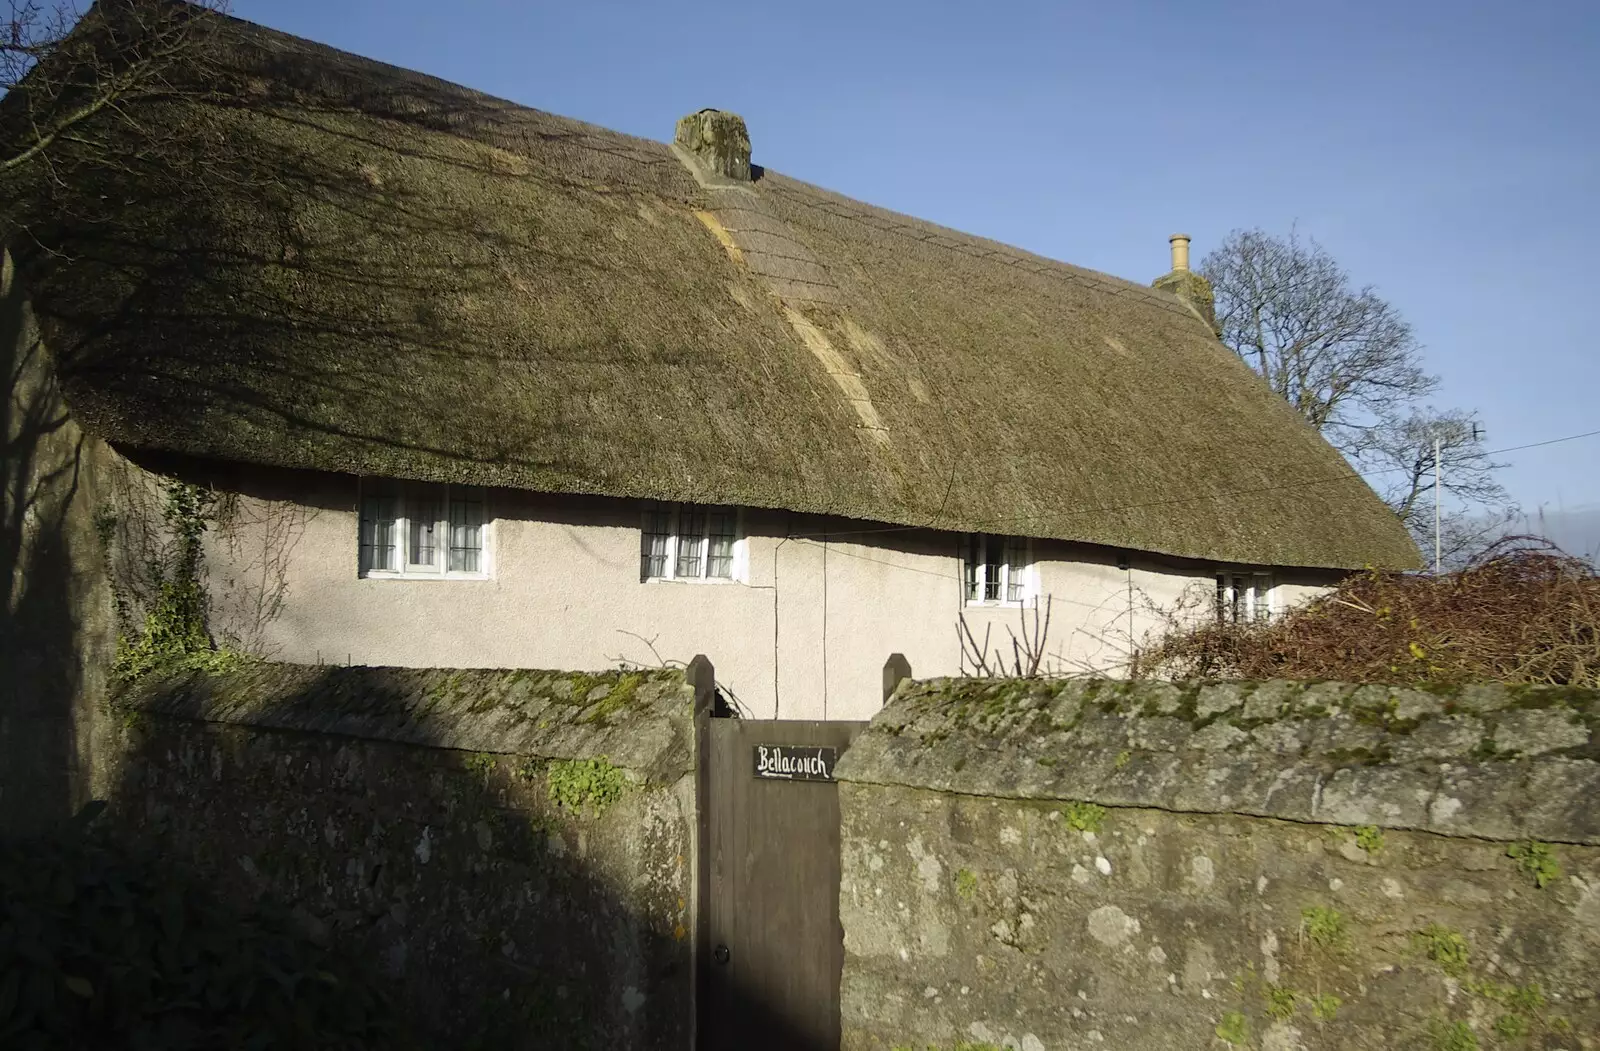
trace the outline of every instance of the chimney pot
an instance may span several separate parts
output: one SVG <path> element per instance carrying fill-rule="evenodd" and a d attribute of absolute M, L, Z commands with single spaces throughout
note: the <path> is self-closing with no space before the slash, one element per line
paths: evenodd
<path fill-rule="evenodd" d="M 1171 246 L 1172 268 L 1174 272 L 1189 271 L 1189 247 L 1191 238 L 1186 234 L 1179 233 L 1171 236 L 1169 240 Z"/>
<path fill-rule="evenodd" d="M 746 125 L 742 117 L 734 113 L 707 108 L 684 116 L 676 124 L 674 144 L 682 153 L 688 155 L 713 176 L 744 182 L 751 181 L 751 145 Z"/>

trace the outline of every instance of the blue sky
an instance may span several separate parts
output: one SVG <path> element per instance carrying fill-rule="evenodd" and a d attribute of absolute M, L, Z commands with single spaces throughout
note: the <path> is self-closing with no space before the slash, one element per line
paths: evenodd
<path fill-rule="evenodd" d="M 1413 323 L 1443 384 L 1438 404 L 1478 409 L 1492 448 L 1514 446 L 1600 428 L 1600 356 L 1590 332 L 1600 281 L 1600 4 L 1589 0 L 1501 2 L 1228 2 L 1012 3 L 880 2 L 777 4 L 546 3 L 473 0 L 234 0 L 238 16 L 544 109 L 664 141 L 679 115 L 709 105 L 745 115 L 757 162 L 848 195 L 1131 279 L 1148 281 L 1167 269 L 1167 234 L 1188 231 L 1200 256 L 1233 228 L 1298 229 L 1322 242 L 1361 284 L 1372 284 Z M 1600 437 L 1511 454 L 1503 480 L 1526 509 L 1600 507 Z"/>

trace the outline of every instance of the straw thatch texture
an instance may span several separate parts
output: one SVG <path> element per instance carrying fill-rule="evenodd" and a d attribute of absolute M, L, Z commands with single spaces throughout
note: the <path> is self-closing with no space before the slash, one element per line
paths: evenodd
<path fill-rule="evenodd" d="M 1417 553 L 1397 521 L 1341 460 L 1171 296 L 879 210 L 759 169 L 748 189 L 704 189 L 665 146 L 546 114 L 231 20 L 214 43 L 216 99 L 151 105 L 141 119 L 164 132 L 161 148 L 80 165 L 64 187 L 41 178 L 8 186 L 10 238 L 77 412 L 93 430 L 130 445 L 274 465 L 562 491 L 777 507 L 874 521 L 1057 537 L 1230 562 L 1339 567 L 1415 564 Z"/>

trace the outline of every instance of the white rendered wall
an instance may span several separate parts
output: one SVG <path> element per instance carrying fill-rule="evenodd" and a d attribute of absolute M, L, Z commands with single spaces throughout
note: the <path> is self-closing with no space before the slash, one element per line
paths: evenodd
<path fill-rule="evenodd" d="M 635 501 L 494 491 L 490 496 L 492 578 L 485 580 L 359 579 L 355 482 L 339 476 L 278 474 L 248 481 L 230 522 L 210 544 L 208 563 L 216 631 L 267 657 L 296 662 L 461 667 L 534 667 L 585 670 L 709 655 L 723 686 L 750 717 L 863 719 L 880 707 L 882 665 L 891 652 L 904 652 L 918 678 L 966 672 L 956 624 L 963 612 L 973 635 L 1008 656 L 1024 610 L 963 607 L 959 535 L 755 510 L 744 512 L 747 578 L 734 583 L 640 582 L 639 570 L 641 509 Z M 1214 567 L 1134 554 L 1129 570 L 1118 569 L 1115 550 L 1036 540 L 1033 550 L 1039 591 L 1050 607 L 1047 670 L 1118 674 L 1131 643 L 1162 626 L 1162 613 L 1212 593 Z M 1338 574 L 1301 571 L 1279 578 L 1279 600 L 1295 601 L 1334 581 Z"/>

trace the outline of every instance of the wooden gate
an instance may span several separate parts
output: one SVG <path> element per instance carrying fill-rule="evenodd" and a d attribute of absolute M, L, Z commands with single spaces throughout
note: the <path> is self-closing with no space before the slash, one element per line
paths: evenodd
<path fill-rule="evenodd" d="M 832 765 L 866 724 L 857 722 L 763 721 L 726 718 L 705 710 L 697 718 L 699 745 L 700 846 L 699 927 L 697 934 L 697 1044 L 701 1051 L 837 1051 L 840 1041 L 839 987 L 843 956 L 842 931 L 839 920 L 840 842 L 838 786 L 832 779 Z"/>

